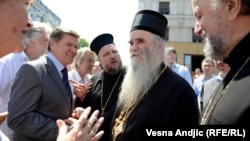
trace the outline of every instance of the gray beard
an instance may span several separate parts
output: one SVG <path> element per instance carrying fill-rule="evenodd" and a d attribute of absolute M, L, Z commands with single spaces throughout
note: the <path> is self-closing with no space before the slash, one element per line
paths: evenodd
<path fill-rule="evenodd" d="M 228 44 L 230 43 L 226 42 L 223 42 L 223 39 L 218 39 L 220 38 L 216 39 L 214 38 L 212 39 L 207 39 L 207 40 L 204 46 L 204 53 L 206 58 L 218 60 L 222 60 L 224 59 L 224 55 L 229 48 Z"/>
<path fill-rule="evenodd" d="M 143 53 L 136 52 L 135 54 L 139 54 L 143 55 L 143 61 L 138 61 L 132 57 L 133 52 L 131 55 L 130 65 L 128 66 L 128 70 L 126 74 L 122 84 L 118 102 L 118 106 L 126 106 L 130 105 L 136 101 L 138 96 L 141 94 L 150 87 L 157 76 L 158 76 L 159 72 L 159 65 L 156 61 L 157 56 L 159 59 L 159 53 L 154 49 L 156 48 L 149 48 Z"/>
<path fill-rule="evenodd" d="M 224 54 L 229 50 L 230 38 L 230 30 L 227 25 L 220 24 L 220 27 L 222 27 L 218 33 L 215 36 L 207 35 L 206 41 L 204 47 L 204 53 L 206 58 L 218 60 L 223 60 L 224 58 Z"/>

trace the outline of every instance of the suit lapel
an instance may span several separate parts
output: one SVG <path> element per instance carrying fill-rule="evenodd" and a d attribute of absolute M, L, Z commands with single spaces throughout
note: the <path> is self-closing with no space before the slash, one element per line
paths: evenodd
<path fill-rule="evenodd" d="M 67 91 L 61 77 L 52 61 L 47 57 L 46 58 L 46 68 L 48 72 L 48 73 L 53 81 L 54 81 L 55 84 L 61 92 L 67 102 L 70 107 L 72 107 L 70 103 L 69 98 L 67 92 Z"/>
<path fill-rule="evenodd" d="M 218 82 L 218 80 L 217 79 L 213 79 L 212 82 L 213 88 L 215 84 L 216 86 Z"/>

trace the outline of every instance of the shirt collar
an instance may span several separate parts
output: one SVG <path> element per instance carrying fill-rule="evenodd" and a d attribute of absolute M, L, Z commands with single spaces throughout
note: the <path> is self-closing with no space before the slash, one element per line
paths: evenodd
<path fill-rule="evenodd" d="M 50 58 L 51 60 L 54 64 L 56 67 L 58 71 L 58 72 L 62 72 L 60 71 L 66 67 L 61 63 L 60 62 L 53 54 L 49 52 L 47 56 L 48 56 L 49 60 Z"/>
<path fill-rule="evenodd" d="M 25 62 L 26 61 L 30 61 L 29 57 L 27 55 L 23 50 L 21 53 L 21 55 Z"/>

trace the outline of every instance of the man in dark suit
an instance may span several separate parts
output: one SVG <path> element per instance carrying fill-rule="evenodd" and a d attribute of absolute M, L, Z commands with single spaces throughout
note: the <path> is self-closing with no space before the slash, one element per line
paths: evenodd
<path fill-rule="evenodd" d="M 23 141 L 56 140 L 58 133 L 58 128 L 56 122 L 57 119 L 65 119 L 71 116 L 73 108 L 72 101 L 72 94 L 67 92 L 67 88 L 62 80 L 63 76 L 62 70 L 69 64 L 72 63 L 74 57 L 77 51 L 79 35 L 75 31 L 62 28 L 55 28 L 50 36 L 49 51 L 47 55 L 37 60 L 22 65 L 16 75 L 12 88 L 8 105 L 9 106 L 8 111 L 9 111 L 8 122 L 9 127 L 14 130 L 14 141 Z"/>

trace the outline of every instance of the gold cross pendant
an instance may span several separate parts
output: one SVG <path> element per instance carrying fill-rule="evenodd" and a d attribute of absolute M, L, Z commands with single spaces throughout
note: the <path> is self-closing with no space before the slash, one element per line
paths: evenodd
<path fill-rule="evenodd" d="M 123 127 L 124 121 L 122 120 L 119 119 L 121 118 L 117 119 L 116 118 L 116 122 L 113 128 L 113 133 L 112 131 L 113 137 L 113 141 L 116 141 L 117 136 L 123 132 Z"/>

